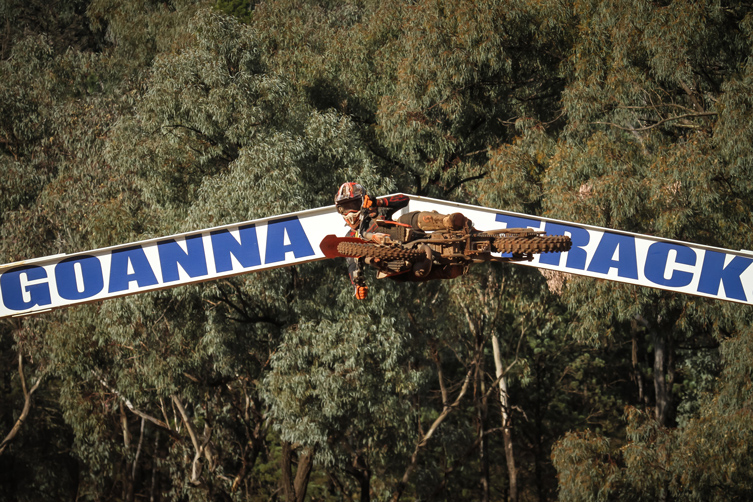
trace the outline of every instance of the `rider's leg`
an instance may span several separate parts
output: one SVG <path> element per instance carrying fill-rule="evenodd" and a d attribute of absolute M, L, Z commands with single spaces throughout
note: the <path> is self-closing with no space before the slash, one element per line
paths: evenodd
<path fill-rule="evenodd" d="M 449 215 L 441 214 L 435 211 L 429 212 L 425 212 L 414 211 L 401 216 L 398 221 L 402 223 L 408 224 L 415 228 L 425 231 L 444 230 L 462 230 L 466 224 L 466 222 L 470 223 L 465 216 L 460 213 L 453 213 Z"/>

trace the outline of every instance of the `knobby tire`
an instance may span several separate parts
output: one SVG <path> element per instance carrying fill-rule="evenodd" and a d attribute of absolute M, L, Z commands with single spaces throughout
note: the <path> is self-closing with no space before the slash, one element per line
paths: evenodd
<path fill-rule="evenodd" d="M 357 257 L 369 257 L 378 258 L 384 260 L 410 260 L 425 257 L 425 253 L 416 249 L 408 249 L 400 247 L 389 247 L 368 243 L 346 242 L 342 242 L 338 244 L 337 250 L 342 256 Z"/>
<path fill-rule="evenodd" d="M 571 239 L 567 236 L 535 236 L 531 237 L 502 237 L 495 240 L 494 245 L 495 251 L 503 253 L 512 253 L 537 254 L 549 252 L 564 252 L 569 250 L 572 244 Z"/>

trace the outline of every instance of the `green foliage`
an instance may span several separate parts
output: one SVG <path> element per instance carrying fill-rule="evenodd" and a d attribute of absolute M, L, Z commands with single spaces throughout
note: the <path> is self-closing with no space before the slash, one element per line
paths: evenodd
<path fill-rule="evenodd" d="M 218 0 L 215 6 L 216 9 L 245 23 L 250 23 L 252 19 L 253 3 L 246 0 Z"/>
<path fill-rule="evenodd" d="M 327 205 L 340 182 L 357 179 L 374 195 L 403 191 L 736 249 L 751 249 L 751 128 L 753 12 L 740 2 L 378 1 L 94 1 L 0 4 L 0 256 L 5 262 L 94 248 Z M 30 414 L 0 457 L 0 500 L 267 500 L 274 499 L 623 500 L 747 500 L 753 491 L 750 447 L 751 320 L 749 307 L 512 266 L 478 266 L 458 280 L 417 285 L 373 280 L 368 302 L 354 301 L 342 262 L 314 263 L 6 321 L 0 328 L 0 440 L 15 426 L 32 385 Z"/>
<path fill-rule="evenodd" d="M 365 316 L 361 319 L 342 320 L 335 324 L 325 321 L 316 325 L 299 324 L 285 333 L 280 346 L 271 361 L 271 371 L 264 380 L 262 396 L 271 404 L 271 413 L 283 440 L 318 448 L 318 459 L 327 466 L 337 462 L 347 464 L 352 450 L 356 450 L 372 465 L 394 459 L 410 442 L 413 413 L 410 406 L 410 397 L 416 392 L 420 377 L 405 364 L 411 355 L 405 351 L 406 334 L 388 317 L 374 319 Z"/>
<path fill-rule="evenodd" d="M 748 354 L 750 340 L 746 333 L 723 343 L 724 361 L 734 363 L 722 373 L 723 391 L 716 395 L 707 392 L 701 399 L 701 406 L 696 415 L 684 425 L 675 429 L 662 428 L 650 417 L 634 409 L 627 409 L 627 442 L 621 444 L 591 433 L 571 433 L 561 440 L 554 450 L 553 459 L 561 479 L 560 500 L 610 500 L 616 497 L 632 500 L 654 500 L 668 496 L 683 500 L 744 500 L 751 491 L 751 472 L 743 465 L 750 457 L 750 414 L 747 410 L 749 399 L 749 382 L 743 383 L 738 378 L 751 371 L 737 366 Z"/>

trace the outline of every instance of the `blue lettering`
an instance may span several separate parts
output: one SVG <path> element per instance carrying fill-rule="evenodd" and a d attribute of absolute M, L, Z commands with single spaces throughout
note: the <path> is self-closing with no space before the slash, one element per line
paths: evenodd
<path fill-rule="evenodd" d="M 109 292 L 115 292 L 128 290 L 131 282 L 136 281 L 139 287 L 145 287 L 157 284 L 158 282 L 144 251 L 140 245 L 134 247 L 113 251 L 111 257 L 111 261 L 109 287 Z M 128 273 L 129 265 L 132 267 L 133 273 Z"/>
<path fill-rule="evenodd" d="M 733 258 L 725 268 L 724 264 L 727 254 L 706 250 L 698 287 L 698 292 L 714 295 L 718 295 L 720 283 L 724 282 L 724 288 L 727 298 L 732 298 L 743 301 L 747 300 L 741 281 L 740 276 L 753 262 L 753 260 L 738 256 Z"/>
<path fill-rule="evenodd" d="M 671 250 L 676 250 L 676 255 L 675 262 L 684 265 L 696 265 L 696 253 L 690 248 L 683 245 L 661 242 L 656 242 L 649 247 L 644 271 L 646 278 L 656 284 L 671 287 L 683 287 L 689 285 L 692 281 L 693 277 L 693 273 L 673 270 L 670 278 L 666 280 L 665 275 L 667 268 L 668 255 Z"/>
<path fill-rule="evenodd" d="M 79 300 L 91 297 L 99 293 L 104 287 L 102 271 L 100 261 L 95 256 L 86 255 L 66 259 L 61 261 L 55 268 L 55 274 L 58 293 L 62 298 L 69 300 Z M 79 291 L 79 285 L 77 279 L 76 267 L 78 264 L 80 279 L 84 290 Z"/>
<path fill-rule="evenodd" d="M 233 270 L 232 255 L 236 258 L 243 268 L 248 268 L 261 265 L 261 261 L 255 225 L 248 225 L 239 228 L 240 243 L 228 230 L 219 230 L 211 233 L 211 236 L 216 272 L 219 273 Z"/>
<path fill-rule="evenodd" d="M 162 277 L 164 283 L 180 280 L 178 265 L 192 278 L 208 274 L 202 236 L 200 235 L 185 237 L 185 242 L 187 251 L 184 251 L 174 239 L 165 240 L 158 243 L 158 251 L 162 272 Z"/>
<path fill-rule="evenodd" d="M 10 270 L 4 273 L 0 277 L 0 288 L 5 306 L 9 309 L 14 310 L 25 310 L 33 307 L 37 305 L 43 306 L 51 303 L 51 299 L 48 282 L 32 284 L 28 284 L 29 281 L 36 281 L 47 278 L 47 273 L 43 268 L 35 266 L 21 266 Z"/>
<path fill-rule="evenodd" d="M 590 234 L 587 229 L 573 226 L 547 222 L 545 228 L 547 235 L 565 235 L 566 232 L 570 234 L 572 244 L 572 248 L 568 251 L 566 267 L 581 270 L 585 269 L 588 253 L 583 249 L 590 241 Z M 559 266 L 562 253 L 545 253 L 540 255 L 539 263 Z"/>
<path fill-rule="evenodd" d="M 634 237 L 626 235 L 609 233 L 605 232 L 599 244 L 589 265 L 588 270 L 592 272 L 606 274 L 613 268 L 617 269 L 618 276 L 631 279 L 638 279 L 636 252 Z M 614 258 L 616 253 L 619 253 L 619 259 Z"/>
<path fill-rule="evenodd" d="M 267 236 L 267 242 L 265 258 L 265 264 L 273 263 L 285 260 L 286 253 L 292 252 L 296 258 L 311 256 L 314 252 L 302 226 L 297 217 L 292 217 L 274 221 L 270 221 L 268 225 Z M 286 245 L 284 242 L 286 233 L 290 243 Z"/>

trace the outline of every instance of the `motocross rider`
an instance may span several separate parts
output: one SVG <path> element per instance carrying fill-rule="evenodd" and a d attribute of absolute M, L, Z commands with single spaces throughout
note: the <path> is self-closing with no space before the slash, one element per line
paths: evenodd
<path fill-rule="evenodd" d="M 378 225 L 378 220 L 390 220 L 395 212 L 407 206 L 410 198 L 402 194 L 372 199 L 358 182 L 346 182 L 340 186 L 335 199 L 336 208 L 350 228 L 347 236 L 369 240 L 379 244 L 388 244 L 394 240 L 396 236 L 385 232 L 385 228 Z M 424 212 L 414 211 L 401 216 L 397 222 L 425 231 L 442 230 L 460 230 L 471 223 L 461 214 L 442 215 L 436 212 Z M 423 266 L 431 269 L 430 273 L 425 275 L 402 274 L 391 278 L 398 280 L 426 280 L 442 278 L 453 278 L 463 274 L 463 268 L 455 266 L 431 267 L 431 258 L 427 255 L 427 262 Z M 364 259 L 347 258 L 349 276 L 353 285 L 356 299 L 362 300 L 367 297 L 368 291 L 363 272 Z"/>

